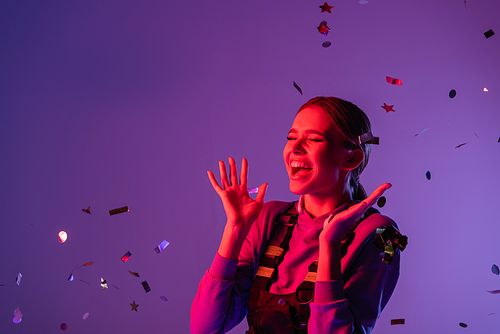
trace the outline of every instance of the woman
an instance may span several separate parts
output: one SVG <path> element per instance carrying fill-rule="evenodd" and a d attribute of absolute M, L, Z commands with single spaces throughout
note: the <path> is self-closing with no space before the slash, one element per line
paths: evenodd
<path fill-rule="evenodd" d="M 363 112 L 352 103 L 333 97 L 318 97 L 310 100 L 299 109 L 289 133 L 283 153 L 291 191 L 300 196 L 299 201 L 291 203 L 275 201 L 263 203 L 267 183 L 260 185 L 255 201 L 250 197 L 247 190 L 247 160 L 243 159 L 239 181 L 235 161 L 229 157 L 229 179 L 224 163 L 219 161 L 221 185 L 217 182 L 213 173 L 208 171 L 211 184 L 221 199 L 227 216 L 227 221 L 218 251 L 210 268 L 201 280 L 191 311 L 191 333 L 226 333 L 248 315 L 249 333 L 370 333 L 394 289 L 399 275 L 399 254 L 396 225 L 393 221 L 370 208 L 391 185 L 387 183 L 380 186 L 367 198 L 358 178 L 368 162 L 371 144 L 367 143 L 372 138 L 369 120 Z M 387 232 L 396 243 L 387 242 Z"/>

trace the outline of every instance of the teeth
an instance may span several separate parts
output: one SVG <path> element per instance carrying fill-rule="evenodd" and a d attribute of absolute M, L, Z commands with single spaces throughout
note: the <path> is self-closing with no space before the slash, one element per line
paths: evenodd
<path fill-rule="evenodd" d="M 295 168 L 311 168 L 311 166 L 306 163 L 299 161 L 292 161 L 290 165 L 290 167 Z"/>

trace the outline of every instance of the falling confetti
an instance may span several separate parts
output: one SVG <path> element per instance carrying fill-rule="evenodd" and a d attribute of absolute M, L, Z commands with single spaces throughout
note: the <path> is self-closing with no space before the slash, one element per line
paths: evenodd
<path fill-rule="evenodd" d="M 90 285 L 90 283 L 82 280 L 80 280 L 80 282 L 85 283 Z"/>
<path fill-rule="evenodd" d="M 329 13 L 331 13 L 331 9 L 335 7 L 333 6 L 329 6 L 326 1 L 324 4 L 325 5 L 320 5 L 319 8 L 321 8 L 321 13 L 325 12 L 325 11 Z"/>
<path fill-rule="evenodd" d="M 359 144 L 373 144 L 378 145 L 379 143 L 379 137 L 374 137 L 372 133 L 370 132 L 362 134 L 358 138 Z"/>
<path fill-rule="evenodd" d="M 168 301 L 167 297 L 163 296 L 160 296 L 160 299 L 166 302 Z"/>
<path fill-rule="evenodd" d="M 491 291 L 487 291 L 488 293 L 493 294 L 499 294 L 500 292 L 500 290 L 493 290 Z"/>
<path fill-rule="evenodd" d="M 388 83 L 396 85 L 402 85 L 402 81 L 399 79 L 397 79 L 387 76 L 386 77 L 387 84 Z"/>
<path fill-rule="evenodd" d="M 60 243 L 62 243 L 66 242 L 67 238 L 67 232 L 63 231 L 60 231 L 58 234 L 58 238 Z"/>
<path fill-rule="evenodd" d="M 67 330 L 68 329 L 68 325 L 65 323 L 61 323 L 60 328 L 62 330 Z"/>
<path fill-rule="evenodd" d="M 141 282 L 141 283 L 146 293 L 150 291 L 151 291 L 151 290 L 147 282 L 148 281 L 145 281 Z"/>
<path fill-rule="evenodd" d="M 23 275 L 19 272 L 16 278 L 16 283 L 19 287 L 21 280 L 22 276 Z"/>
<path fill-rule="evenodd" d="M 426 177 L 429 181 L 431 179 L 431 175 L 430 171 L 427 171 L 426 173 Z"/>
<path fill-rule="evenodd" d="M 467 326 L 467 324 L 463 323 L 459 323 L 459 327 L 460 326 L 464 328 L 468 327 Z"/>
<path fill-rule="evenodd" d="M 154 250 L 159 254 L 161 252 L 169 245 L 169 244 L 170 243 L 165 240 L 163 240 Z"/>
<path fill-rule="evenodd" d="M 72 274 L 68 277 L 68 281 L 73 281 L 74 279 L 74 275 Z"/>
<path fill-rule="evenodd" d="M 491 268 L 492 273 L 496 275 L 499 275 L 500 274 L 500 270 L 498 266 L 495 264 L 493 264 Z"/>
<path fill-rule="evenodd" d="M 103 286 L 103 291 L 108 288 L 107 281 L 105 279 L 101 278 L 101 282 L 100 284 L 102 288 Z"/>
<path fill-rule="evenodd" d="M 324 34 L 322 35 L 327 36 L 330 30 L 330 29 L 327 25 L 327 21 L 322 21 L 318 27 L 317 28 L 320 34 Z"/>
<path fill-rule="evenodd" d="M 89 214 L 91 214 L 90 210 L 90 206 L 89 205 L 87 209 L 82 209 L 83 212 L 85 212 Z"/>
<path fill-rule="evenodd" d="M 129 250 L 128 252 L 127 250 L 127 253 L 121 257 L 121 259 L 123 262 L 127 262 L 131 256 L 132 255 Z"/>
<path fill-rule="evenodd" d="M 386 202 L 386 198 L 383 196 L 382 196 L 378 199 L 377 203 L 377 207 L 378 206 L 381 208 L 385 206 Z"/>
<path fill-rule="evenodd" d="M 452 89 L 449 93 L 449 97 L 452 98 L 454 98 L 456 95 L 456 90 Z"/>
<path fill-rule="evenodd" d="M 89 266 L 93 264 L 93 261 L 89 261 L 91 262 L 87 262 L 81 266 L 75 269 L 74 271 L 86 266 Z"/>
<path fill-rule="evenodd" d="M 488 92 L 488 90 L 485 86 L 483 89 L 484 92 Z"/>
<path fill-rule="evenodd" d="M 450 115 L 447 121 L 447 125 L 448 123 L 451 118 L 451 117 Z"/>
<path fill-rule="evenodd" d="M 327 48 L 331 46 L 331 42 L 330 41 L 326 41 L 322 43 L 322 47 Z"/>
<path fill-rule="evenodd" d="M 293 81 L 293 86 L 299 91 L 302 96 L 303 94 L 302 89 L 294 82 Z"/>
<path fill-rule="evenodd" d="M 456 146 L 455 148 L 459 148 L 467 144 L 468 143 L 463 143 L 461 144 Z"/>
<path fill-rule="evenodd" d="M 492 29 L 489 30 L 484 33 L 484 34 L 486 38 L 489 38 L 495 34 Z"/>
<path fill-rule="evenodd" d="M 394 108 L 393 110 L 394 105 L 387 105 L 385 102 L 383 106 L 380 106 L 385 109 L 387 113 L 391 111 L 395 112 Z"/>
<path fill-rule="evenodd" d="M 249 194 L 253 194 L 258 193 L 258 187 L 254 187 L 256 188 L 249 188 L 248 190 Z"/>
<path fill-rule="evenodd" d="M 88 318 L 89 314 L 89 312 L 87 312 L 83 315 L 82 319 L 85 320 Z"/>
<path fill-rule="evenodd" d="M 413 136 L 415 137 L 424 133 L 431 128 L 426 128 L 419 133 Z"/>
<path fill-rule="evenodd" d="M 140 277 L 138 273 L 130 271 L 129 269 L 128 272 L 132 275 L 136 277 Z"/>
<path fill-rule="evenodd" d="M 391 325 L 404 325 L 405 323 L 405 319 L 391 319 Z"/>
<path fill-rule="evenodd" d="M 14 317 L 13 321 L 14 323 L 18 323 L 22 321 L 22 314 L 19 308 L 19 307 L 15 309 L 13 313 L 14 313 Z"/>
<path fill-rule="evenodd" d="M 133 302 L 133 303 L 130 304 L 132 308 L 131 307 L 131 311 L 135 311 L 134 310 L 137 312 L 138 311 L 137 308 L 139 305 L 135 303 L 135 299 Z"/>
<path fill-rule="evenodd" d="M 118 209 L 109 210 L 109 214 L 112 215 L 118 214 L 120 213 L 129 212 L 129 210 L 128 206 L 124 206 L 126 207 L 116 208 Z"/>

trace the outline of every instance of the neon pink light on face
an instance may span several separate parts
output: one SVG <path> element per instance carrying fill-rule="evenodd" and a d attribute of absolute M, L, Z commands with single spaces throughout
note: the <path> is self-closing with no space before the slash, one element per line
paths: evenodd
<path fill-rule="evenodd" d="M 283 157 L 290 181 L 289 186 L 291 191 L 295 194 L 312 194 L 324 196 L 330 196 L 336 188 L 342 189 L 344 184 L 345 171 L 343 164 L 347 158 L 348 151 L 343 145 L 344 139 L 342 135 L 332 123 L 321 108 L 313 106 L 304 109 L 297 114 L 288 136 L 288 140 L 283 152 Z"/>

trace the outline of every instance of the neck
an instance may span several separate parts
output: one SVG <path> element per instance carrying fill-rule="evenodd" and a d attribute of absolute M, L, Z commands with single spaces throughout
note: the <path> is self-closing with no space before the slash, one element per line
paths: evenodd
<path fill-rule="evenodd" d="M 346 191 L 336 196 L 320 196 L 313 194 L 305 194 L 303 204 L 304 208 L 309 214 L 313 218 L 315 218 L 331 211 L 352 200 L 350 193 Z"/>

